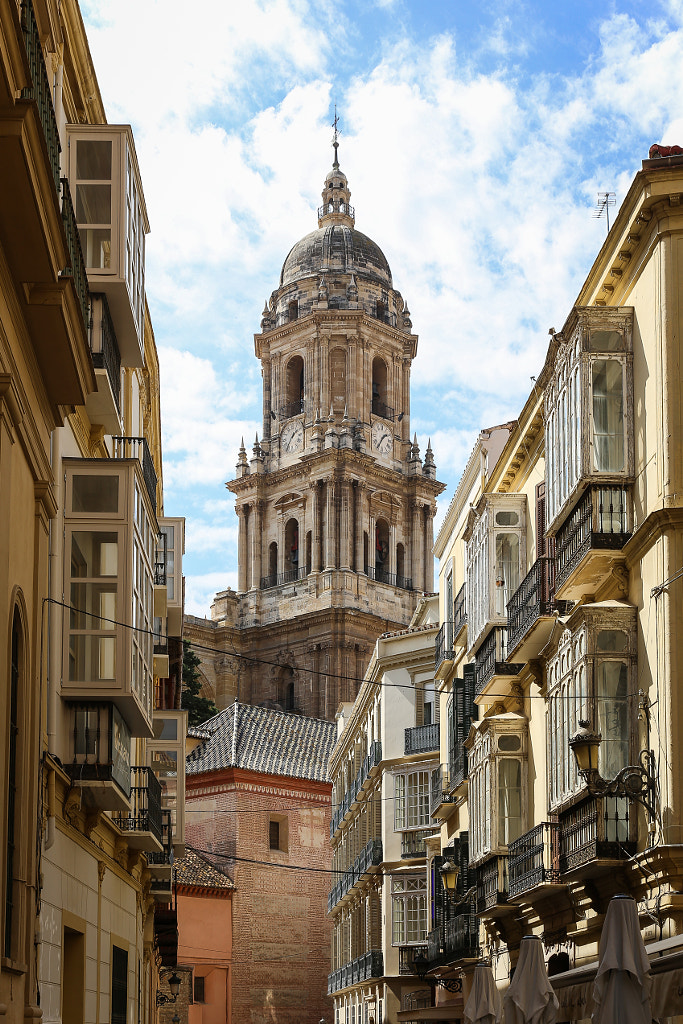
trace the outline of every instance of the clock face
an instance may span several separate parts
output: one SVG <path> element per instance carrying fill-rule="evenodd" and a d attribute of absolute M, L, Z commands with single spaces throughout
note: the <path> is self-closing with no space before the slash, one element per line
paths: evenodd
<path fill-rule="evenodd" d="M 372 442 L 375 449 L 380 455 L 387 456 L 392 451 L 393 445 L 393 437 L 390 428 L 378 421 L 373 424 L 372 431 Z"/>
<path fill-rule="evenodd" d="M 287 453 L 293 453 L 297 451 L 301 448 L 303 441 L 303 424 L 299 421 L 291 421 L 283 427 L 281 434 L 281 442 L 282 450 Z"/>

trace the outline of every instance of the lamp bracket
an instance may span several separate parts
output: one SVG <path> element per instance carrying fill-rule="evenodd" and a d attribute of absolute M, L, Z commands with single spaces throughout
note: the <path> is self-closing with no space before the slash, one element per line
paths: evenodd
<path fill-rule="evenodd" d="M 628 798 L 635 801 L 645 808 L 653 822 L 657 820 L 657 791 L 656 764 L 654 752 L 650 750 L 642 750 L 639 755 L 639 764 L 624 766 L 612 780 L 603 779 L 598 770 L 590 770 L 581 773 L 586 780 L 589 793 L 595 796 L 612 796 Z"/>

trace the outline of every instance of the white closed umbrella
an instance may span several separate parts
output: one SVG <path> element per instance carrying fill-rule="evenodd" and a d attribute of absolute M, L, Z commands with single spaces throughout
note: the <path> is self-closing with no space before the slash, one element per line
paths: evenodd
<path fill-rule="evenodd" d="M 608 907 L 600 942 L 599 963 L 593 989 L 594 1010 L 592 1016 L 593 1024 L 651 1024 L 650 987 L 650 966 L 640 930 L 636 904 L 631 896 L 619 895 L 612 898 Z"/>
<path fill-rule="evenodd" d="M 541 940 L 536 936 L 526 936 L 521 940 L 519 957 L 513 978 L 504 998 L 505 1024 L 555 1024 L 559 1003 L 548 977 Z"/>
<path fill-rule="evenodd" d="M 464 1009 L 464 1018 L 465 1024 L 499 1024 L 502 1014 L 502 1001 L 490 966 L 483 964 L 476 964 L 471 991 Z"/>

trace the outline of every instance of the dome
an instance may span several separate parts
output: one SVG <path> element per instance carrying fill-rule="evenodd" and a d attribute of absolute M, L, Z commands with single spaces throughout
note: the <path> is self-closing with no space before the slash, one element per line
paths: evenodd
<path fill-rule="evenodd" d="M 336 272 L 355 275 L 361 278 L 368 278 L 388 288 L 392 288 L 392 278 L 388 261 L 377 244 L 363 233 L 346 224 L 327 223 L 303 238 L 293 246 L 284 262 L 280 277 L 280 288 L 296 281 L 326 272 Z"/>

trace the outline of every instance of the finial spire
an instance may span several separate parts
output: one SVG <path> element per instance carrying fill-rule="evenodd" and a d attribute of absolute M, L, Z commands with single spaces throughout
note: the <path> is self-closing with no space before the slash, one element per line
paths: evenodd
<path fill-rule="evenodd" d="M 336 103 L 335 104 L 335 111 L 333 125 L 334 130 L 333 139 L 333 143 L 332 143 L 335 153 L 333 165 L 333 169 L 337 170 L 339 169 L 338 154 L 338 148 L 339 144 L 338 137 L 340 133 L 339 124 L 339 120 L 337 112 Z"/>

